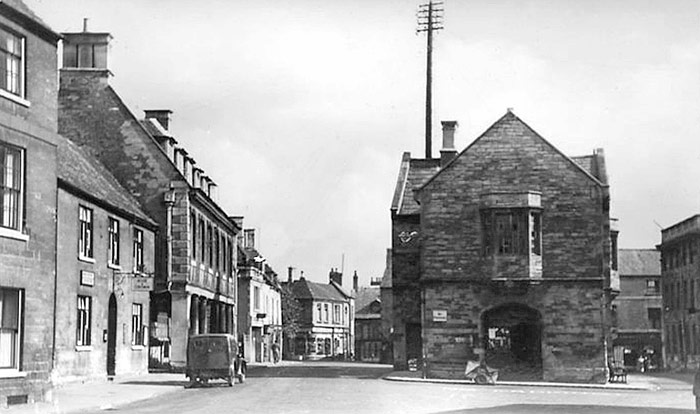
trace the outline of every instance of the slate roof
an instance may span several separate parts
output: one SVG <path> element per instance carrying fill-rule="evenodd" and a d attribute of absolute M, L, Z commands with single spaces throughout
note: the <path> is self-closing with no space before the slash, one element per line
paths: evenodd
<path fill-rule="evenodd" d="M 345 301 L 346 297 L 338 291 L 336 287 L 331 284 L 323 284 L 310 281 L 304 278 L 292 282 L 292 286 L 291 288 L 293 296 L 297 299 L 317 299 L 341 301 Z"/>
<path fill-rule="evenodd" d="M 413 190 L 418 188 L 428 181 L 428 179 L 438 172 L 440 168 L 440 159 L 412 159 L 409 152 L 405 152 L 402 158 L 401 165 L 392 203 L 391 209 L 402 215 L 418 214 L 420 210 L 418 203 L 414 200 Z"/>
<path fill-rule="evenodd" d="M 125 213 L 140 220 L 145 224 L 155 228 L 156 223 L 142 210 L 139 203 L 127 190 L 122 187 L 114 177 L 98 160 L 91 156 L 84 150 L 68 139 L 58 136 L 58 141 L 57 153 L 59 186 L 78 191 L 90 201 L 109 209 L 115 209 L 121 213 Z"/>
<path fill-rule="evenodd" d="M 381 288 L 391 288 L 393 284 L 392 281 L 392 262 L 391 258 L 392 254 L 392 248 L 388 248 L 386 255 L 386 264 L 384 272 L 381 283 Z"/>
<path fill-rule="evenodd" d="M 379 300 L 380 296 L 380 288 L 376 287 L 361 287 L 356 293 L 355 304 L 356 314 L 372 314 L 369 309 L 369 305 L 376 300 Z"/>
<path fill-rule="evenodd" d="M 10 7 L 39 24 L 46 30 L 53 32 L 51 28 L 21 0 L 0 0 L 0 3 L 4 4 Z M 57 33 L 56 37 L 60 37 Z"/>
<path fill-rule="evenodd" d="M 620 276 L 661 276 L 660 255 L 660 251 L 653 249 L 618 249 L 618 268 Z"/>

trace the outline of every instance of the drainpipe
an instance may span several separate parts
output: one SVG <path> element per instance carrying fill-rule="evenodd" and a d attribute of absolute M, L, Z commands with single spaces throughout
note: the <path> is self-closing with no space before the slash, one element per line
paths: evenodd
<path fill-rule="evenodd" d="M 55 224 L 54 267 L 54 280 L 53 303 L 53 325 L 52 329 L 53 333 L 52 337 L 50 377 L 54 370 L 55 366 L 56 352 L 57 312 L 57 296 L 58 274 L 57 268 L 58 260 L 58 236 L 59 238 L 58 229 L 58 214 L 59 192 L 57 187 L 56 189 L 54 219 Z"/>
<path fill-rule="evenodd" d="M 173 238 L 172 223 L 173 207 L 175 203 L 175 193 L 173 189 L 171 189 L 164 194 L 164 201 L 167 207 L 166 222 L 166 259 L 167 257 L 166 273 L 167 289 L 170 289 L 172 282 L 172 252 Z"/>

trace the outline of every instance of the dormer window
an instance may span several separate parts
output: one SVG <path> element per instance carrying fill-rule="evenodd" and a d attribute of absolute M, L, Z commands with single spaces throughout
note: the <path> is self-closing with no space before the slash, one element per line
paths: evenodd
<path fill-rule="evenodd" d="M 0 89 L 20 97 L 24 98 L 24 38 L 10 32 L 5 29 L 0 27 Z"/>

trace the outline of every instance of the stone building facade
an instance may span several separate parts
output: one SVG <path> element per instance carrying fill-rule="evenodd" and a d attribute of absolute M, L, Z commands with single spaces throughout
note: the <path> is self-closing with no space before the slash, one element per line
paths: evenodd
<path fill-rule="evenodd" d="M 356 306 L 355 319 L 355 340 L 356 360 L 366 362 L 381 362 L 386 351 L 386 346 L 384 339 L 382 328 L 382 304 L 380 294 L 380 290 L 381 278 L 373 282 L 375 283 L 370 282 L 370 286 L 361 287 L 354 289 L 355 302 Z"/>
<path fill-rule="evenodd" d="M 57 119 L 57 44 L 60 36 L 49 28 L 20 0 L 0 2 L 0 60 L 4 63 L 0 86 L 0 407 L 50 399 L 50 373 L 53 363 L 52 349 L 55 326 L 52 310 L 55 302 L 56 201 L 57 187 L 56 173 Z"/>
<path fill-rule="evenodd" d="M 462 378 L 467 361 L 484 359 L 488 365 L 499 369 L 501 379 L 540 379 L 553 381 L 602 382 L 606 380 L 606 358 L 612 350 L 610 316 L 616 274 L 611 268 L 611 253 L 614 236 L 610 229 L 609 192 L 602 149 L 592 155 L 573 159 L 564 155 L 510 111 L 459 154 L 454 148 L 455 122 L 443 122 L 443 147 L 440 160 L 414 160 L 404 153 L 392 207 L 392 258 L 394 305 L 394 363 L 400 370 L 414 357 L 427 377 Z"/>
<path fill-rule="evenodd" d="M 155 223 L 141 209 L 138 202 L 116 181 L 106 169 L 67 139 L 60 138 L 58 148 L 58 204 L 56 284 L 58 301 L 54 310 L 56 324 L 55 359 L 52 377 L 55 383 L 148 372 L 148 344 L 147 329 L 150 310 L 149 302 L 153 284 Z"/>
<path fill-rule="evenodd" d="M 302 276 L 297 280 L 290 280 L 286 282 L 294 298 L 299 302 L 301 309 L 299 320 L 299 328 L 294 339 L 289 344 L 287 356 L 293 359 L 303 359 L 316 360 L 328 358 L 337 359 L 345 359 L 354 355 L 354 297 L 342 288 L 342 273 L 332 270 L 328 284 L 313 282 Z"/>
<path fill-rule="evenodd" d="M 200 333 L 236 333 L 236 237 L 240 229 L 217 203 L 215 184 L 170 133 L 170 110 L 146 111 L 145 119 L 138 119 L 126 106 L 109 82 L 108 55 L 109 33 L 84 32 L 64 33 L 63 67 L 60 71 L 59 114 L 59 132 L 98 158 L 113 175 L 139 202 L 142 208 L 159 226 L 156 234 L 154 265 L 155 285 L 152 295 L 150 325 L 150 359 L 152 368 L 183 369 L 186 362 L 186 348 L 189 335 Z"/>
<path fill-rule="evenodd" d="M 244 229 L 244 236 L 239 238 L 238 271 L 238 333 L 239 343 L 243 344 L 243 353 L 247 360 L 253 362 L 275 362 L 280 358 L 283 347 L 281 297 L 281 289 L 276 272 L 266 263 L 265 259 L 257 250 L 255 246 L 255 229 Z"/>
<path fill-rule="evenodd" d="M 661 243 L 658 247 L 661 253 L 661 277 L 663 312 L 663 337 L 665 356 L 665 367 L 674 370 L 696 369 L 700 367 L 700 313 L 698 313 L 698 290 L 700 286 L 700 215 L 695 215 L 662 230 L 661 235 Z"/>
<path fill-rule="evenodd" d="M 629 369 L 640 369 L 638 362 L 640 356 L 648 358 L 646 369 L 662 368 L 662 308 L 660 252 L 655 249 L 619 249 L 618 259 L 620 283 L 620 293 L 613 301 L 613 323 L 615 327 L 615 331 L 613 335 L 614 359 L 623 363 Z"/>

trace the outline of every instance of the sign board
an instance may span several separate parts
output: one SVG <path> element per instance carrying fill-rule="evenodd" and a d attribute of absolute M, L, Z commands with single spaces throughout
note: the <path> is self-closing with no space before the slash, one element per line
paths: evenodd
<path fill-rule="evenodd" d="M 87 271 L 83 270 L 81 270 L 80 277 L 80 284 L 84 286 L 94 286 L 95 279 L 95 275 L 94 272 Z"/>
<path fill-rule="evenodd" d="M 132 291 L 149 291 L 153 290 L 154 278 L 150 277 L 134 277 L 132 280 Z"/>
<path fill-rule="evenodd" d="M 445 310 L 433 310 L 433 322 L 446 322 L 447 320 L 447 311 Z"/>

